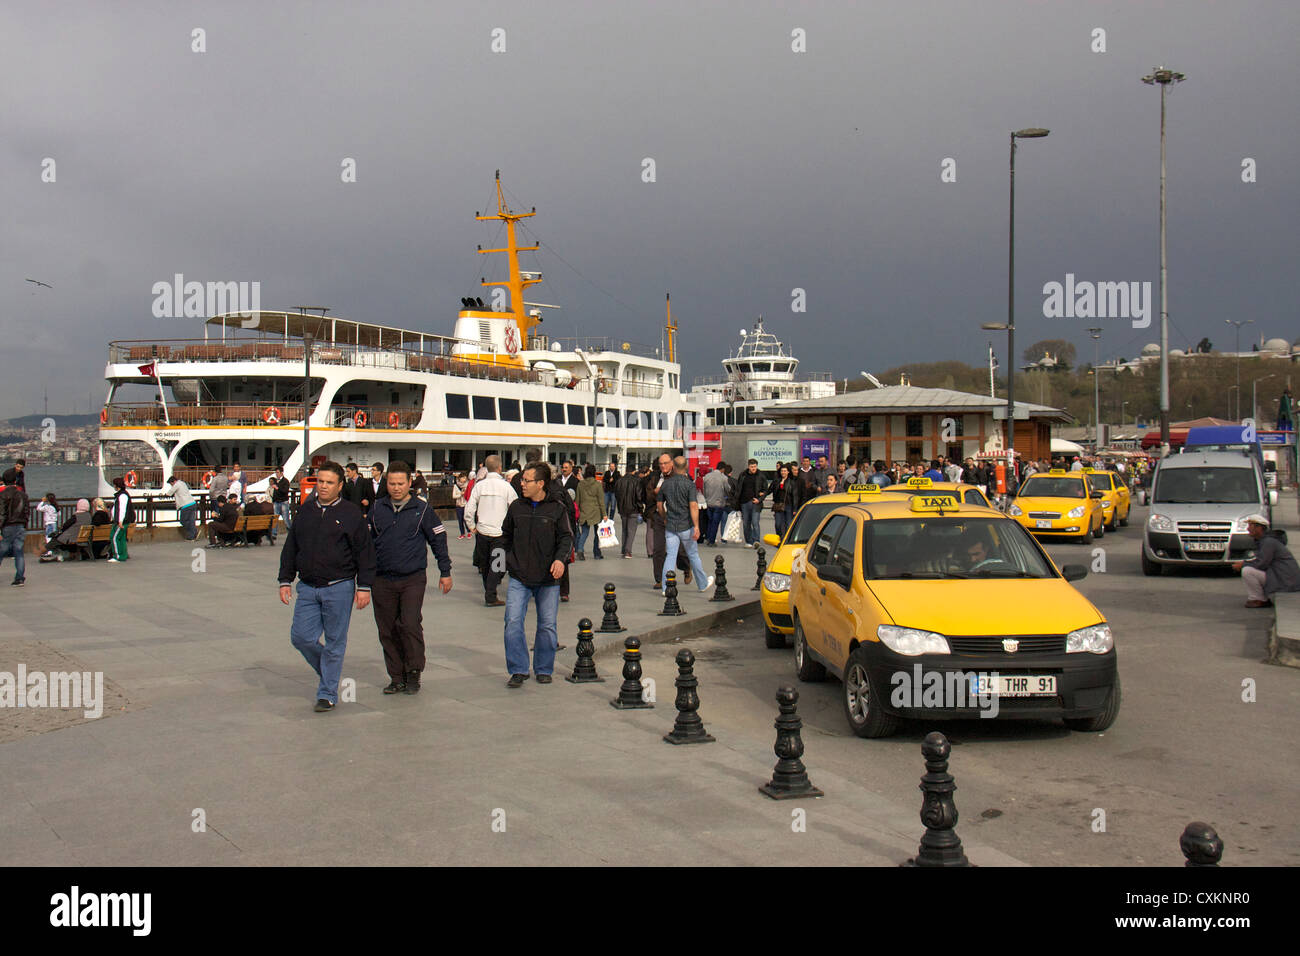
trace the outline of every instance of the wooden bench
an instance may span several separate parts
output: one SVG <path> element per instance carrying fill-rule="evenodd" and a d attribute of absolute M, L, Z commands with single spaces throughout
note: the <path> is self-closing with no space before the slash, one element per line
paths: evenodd
<path fill-rule="evenodd" d="M 92 543 L 110 543 L 114 524 L 95 525 L 87 524 L 81 526 L 75 544 L 81 552 L 89 557 L 94 558 Z M 135 522 L 127 526 L 127 539 L 128 543 L 134 540 Z"/>
<path fill-rule="evenodd" d="M 263 532 L 269 534 L 275 523 L 278 516 L 274 514 L 267 515 L 239 516 L 235 524 L 233 532 L 223 532 L 228 534 L 232 533 L 237 535 L 241 535 L 244 546 L 249 544 L 249 533 Z"/>

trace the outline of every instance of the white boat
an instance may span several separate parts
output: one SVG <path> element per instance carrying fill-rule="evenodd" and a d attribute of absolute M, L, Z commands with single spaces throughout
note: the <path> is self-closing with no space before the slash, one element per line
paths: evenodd
<path fill-rule="evenodd" d="M 726 373 L 722 376 L 698 377 L 694 381 L 690 397 L 706 405 L 705 427 L 716 429 L 734 425 L 772 424 L 762 413 L 765 408 L 803 400 L 833 396 L 838 392 L 829 372 L 813 373 L 802 379 L 796 378 L 799 360 L 786 350 L 784 344 L 765 329 L 761 315 L 752 330 L 741 330 L 742 342 L 740 348 L 721 361 Z"/>
<path fill-rule="evenodd" d="M 131 487 L 157 494 L 169 474 L 177 474 L 198 490 L 213 466 L 240 463 L 254 492 L 277 464 L 291 477 L 328 459 L 361 464 L 402 460 L 430 476 L 474 468 L 490 453 L 500 453 L 506 462 L 523 461 L 526 449 L 539 446 L 549 462 L 569 458 L 602 466 L 614 455 L 624 465 L 685 446 L 704 409 L 682 394 L 671 321 L 664 350 L 610 338 L 552 339 L 535 331 L 547 306 L 524 301 L 525 290 L 542 280 L 540 273 L 520 270 L 517 245 L 516 223 L 535 214 L 510 211 L 497 176 L 498 212 L 477 219 L 505 223 L 506 247 L 478 252 L 507 254 L 507 279 L 482 284 L 506 289 L 510 301 L 495 312 L 479 298 L 464 298 L 451 336 L 336 317 L 321 309 L 227 313 L 204 319 L 201 339 L 111 342 L 105 376 L 109 386 L 99 433 L 100 488 L 107 493 L 113 476 L 128 475 Z"/>

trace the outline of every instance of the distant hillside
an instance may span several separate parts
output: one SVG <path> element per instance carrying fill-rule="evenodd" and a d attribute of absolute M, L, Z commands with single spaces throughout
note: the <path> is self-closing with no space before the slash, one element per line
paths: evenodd
<path fill-rule="evenodd" d="M 94 414 L 72 414 L 64 415 L 53 413 L 49 416 L 55 419 L 56 424 L 69 427 L 75 427 L 91 425 L 98 422 L 98 416 Z M 40 414 L 33 414 L 7 420 L 6 424 L 13 427 L 22 428 L 35 428 L 40 426 L 44 416 Z"/>

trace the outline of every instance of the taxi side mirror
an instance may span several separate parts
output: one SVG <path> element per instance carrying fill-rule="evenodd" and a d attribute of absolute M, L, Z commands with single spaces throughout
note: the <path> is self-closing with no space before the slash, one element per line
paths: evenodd
<path fill-rule="evenodd" d="M 767 545 L 775 547 L 780 545 L 781 540 L 779 536 L 775 534 L 765 534 L 762 541 Z"/>
<path fill-rule="evenodd" d="M 1062 576 L 1067 581 L 1075 581 L 1085 578 L 1088 574 L 1088 567 L 1080 564 L 1064 565 L 1061 569 Z"/>

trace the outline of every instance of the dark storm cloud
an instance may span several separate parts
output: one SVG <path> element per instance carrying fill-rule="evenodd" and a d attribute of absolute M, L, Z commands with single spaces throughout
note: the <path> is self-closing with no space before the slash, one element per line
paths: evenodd
<path fill-rule="evenodd" d="M 0 268 L 0 313 L 5 339 L 0 416 L 32 412 L 48 379 L 53 409 L 85 406 L 88 382 L 98 391 L 109 339 L 195 336 L 197 322 L 151 316 L 151 285 L 181 271 L 188 279 L 261 281 L 263 308 L 328 305 L 339 315 L 449 334 L 460 295 L 482 294 L 477 278 L 503 269 L 473 252 L 494 235 L 471 215 L 489 205 L 495 168 L 521 206 L 535 205 L 546 281 L 533 296 L 564 307 L 546 320 L 551 335 L 598 334 L 657 344 L 666 290 L 672 292 L 686 378 L 718 373 L 717 361 L 760 312 L 812 370 L 856 371 L 945 358 L 983 361 L 981 322 L 1006 320 L 1007 131 L 1037 124 L 1052 136 L 1023 144 L 1017 163 L 1017 346 L 1060 335 L 1084 345 L 1088 320 L 1043 319 L 1041 285 L 1051 280 L 1150 281 L 1157 287 L 1158 93 L 1138 80 L 1162 60 L 1190 76 L 1169 98 L 1169 249 L 1173 346 L 1208 337 L 1225 346 L 1223 318 L 1255 318 L 1251 332 L 1297 338 L 1289 278 L 1296 255 L 1297 67 L 1293 47 L 1300 15 L 1293 4 L 1001 4 L 531 3 L 527 4 L 9 4 L 0 15 L 4 128 L 0 157 L 6 212 Z M 1108 323 L 1102 354 L 1132 356 L 1159 331 Z M 343 157 L 357 159 L 358 183 L 339 182 Z M 1241 183 L 1242 157 L 1258 160 L 1258 183 Z M 57 160 L 57 183 L 40 182 L 42 158 Z M 808 313 L 791 313 L 792 289 L 807 290 Z M 506 53 L 489 52 L 492 28 L 506 29 Z M 1092 28 L 1106 29 L 1107 53 L 1090 52 Z M 192 28 L 206 30 L 207 53 L 190 52 Z M 956 183 L 940 183 L 940 162 L 956 159 Z M 792 29 L 807 31 L 807 53 L 791 52 Z M 644 157 L 656 160 L 657 182 L 640 181 Z"/>

